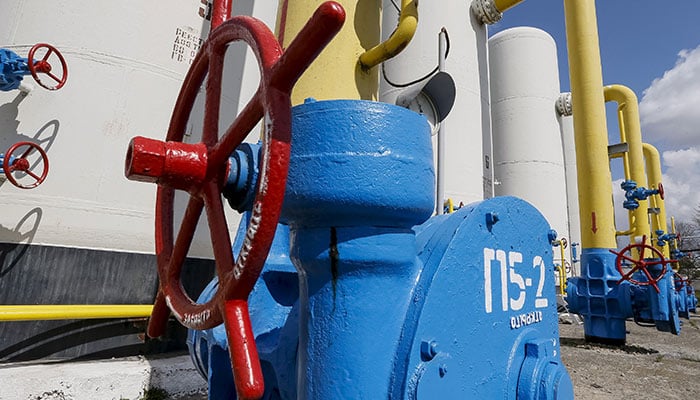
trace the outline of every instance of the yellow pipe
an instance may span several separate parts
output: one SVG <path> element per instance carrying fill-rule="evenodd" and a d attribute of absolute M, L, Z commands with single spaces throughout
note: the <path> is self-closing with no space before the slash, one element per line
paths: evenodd
<path fill-rule="evenodd" d="M 559 271 L 560 289 L 560 293 L 565 296 L 566 293 L 566 282 L 567 278 L 566 274 L 565 263 L 566 262 L 565 257 L 564 241 L 560 239 L 558 242 L 559 243 L 561 262 L 557 267 Z"/>
<path fill-rule="evenodd" d="M 400 15 L 397 27 L 387 40 L 372 48 L 363 53 L 359 58 L 359 62 L 362 68 L 369 69 L 399 54 L 411 41 L 416 31 L 418 22 L 418 14 L 416 0 L 402 0 Z"/>
<path fill-rule="evenodd" d="M 677 232 L 675 222 L 675 217 L 671 217 L 671 224 L 672 234 L 676 235 L 675 236 L 673 240 L 673 247 L 674 249 L 678 249 L 679 246 Z"/>
<path fill-rule="evenodd" d="M 525 0 L 472 0 L 471 7 L 472 12 L 483 24 L 495 24 L 502 18 L 503 12 L 515 6 Z"/>
<path fill-rule="evenodd" d="M 378 44 L 381 39 L 381 3 L 371 6 L 376 2 L 369 2 L 353 0 L 336 0 L 346 11 L 346 21 L 341 30 L 310 66 L 295 85 L 292 94 L 292 105 L 301 104 L 307 98 L 312 97 L 318 100 L 341 99 L 353 99 L 376 100 L 378 96 L 379 75 L 377 69 L 363 70 L 358 63 L 358 57 L 368 49 Z M 276 30 L 282 46 L 286 48 L 305 24 L 323 0 L 280 0 L 278 11 Z"/>
<path fill-rule="evenodd" d="M 453 213 L 454 211 L 454 203 L 452 199 L 450 198 L 448 198 L 445 202 L 448 209 L 447 213 Z"/>
<path fill-rule="evenodd" d="M 620 131 L 621 143 L 628 143 L 628 150 L 625 158 L 625 177 L 636 182 L 638 187 L 648 187 L 645 170 L 642 141 L 642 137 L 637 97 L 633 91 L 624 85 L 608 85 L 603 88 L 605 101 L 615 101 L 618 105 L 618 117 L 620 121 Z M 648 205 L 648 200 L 640 200 L 638 208 L 629 211 L 630 230 L 632 230 L 630 241 L 636 242 L 635 236 L 649 235 L 650 229 L 647 213 Z"/>
<path fill-rule="evenodd" d="M 524 1 L 525 0 L 494 0 L 494 5 L 498 11 L 502 13 Z"/>
<path fill-rule="evenodd" d="M 554 267 L 556 267 L 559 273 L 559 290 L 561 295 L 566 295 L 566 277 L 565 268 L 562 264 L 558 264 Z"/>
<path fill-rule="evenodd" d="M 647 177 L 651 189 L 658 189 L 659 185 L 662 181 L 662 175 L 660 157 L 658 150 L 652 145 L 647 143 L 643 143 L 643 151 L 646 164 Z M 668 232 L 667 218 L 664 200 L 658 195 L 653 195 L 651 199 L 655 207 L 659 209 L 659 214 L 652 218 L 652 231 L 661 230 L 665 233 Z M 663 252 L 665 258 L 670 258 L 670 246 L 666 246 L 660 247 L 656 247 Z M 675 226 L 673 228 L 675 233 Z M 673 226 L 673 218 L 672 223 Z"/>
<path fill-rule="evenodd" d="M 43 320 L 97 319 L 108 318 L 127 318 L 150 317 L 153 305 L 2 305 L 0 308 L 0 321 L 20 321 Z"/>
<path fill-rule="evenodd" d="M 630 230 L 622 231 L 616 231 L 616 236 L 628 236 L 634 234 L 635 230 L 633 229 L 628 229 Z"/>
<path fill-rule="evenodd" d="M 607 150 L 608 144 L 600 53 L 594 0 L 564 0 L 567 41 L 573 109 L 579 195 L 579 208 L 581 227 L 581 248 L 616 248 L 613 208 L 610 201 L 612 197 L 611 177 Z"/>

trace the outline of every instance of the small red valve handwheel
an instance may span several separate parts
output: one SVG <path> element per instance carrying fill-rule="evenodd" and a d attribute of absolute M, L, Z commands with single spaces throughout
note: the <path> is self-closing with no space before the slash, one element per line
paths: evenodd
<path fill-rule="evenodd" d="M 684 278 L 679 274 L 676 272 L 674 272 L 674 288 L 676 292 L 680 292 L 684 287 L 688 286 L 688 280 Z"/>
<path fill-rule="evenodd" d="M 610 249 L 610 252 L 617 255 L 616 262 L 616 267 L 622 278 L 617 282 L 618 284 L 626 280 L 636 285 L 645 286 L 649 285 L 653 286 L 657 293 L 661 293 L 657 283 L 664 277 L 667 270 L 667 264 L 676 260 L 666 260 L 661 252 L 652 246 L 646 244 L 647 237 L 644 235 L 641 243 L 633 243 L 624 248 L 619 252 Z M 655 278 L 646 268 L 653 265 L 662 265 L 663 267 L 659 274 Z M 631 277 L 637 271 L 642 271 L 649 281 L 639 281 Z M 623 259 L 635 265 L 632 269 L 626 273 L 623 270 Z M 647 260 L 644 254 L 647 249 L 651 251 L 652 256 Z M 638 251 L 638 258 L 632 258 L 632 250 Z M 630 256 L 625 255 L 625 253 L 630 253 Z"/>
<path fill-rule="evenodd" d="M 226 328 L 235 384 L 240 399 L 257 399 L 263 395 L 264 385 L 247 306 L 247 299 L 263 267 L 272 242 L 282 207 L 290 155 L 291 133 L 291 89 L 302 73 L 340 29 L 345 19 L 345 12 L 337 2 L 327 2 L 322 4 L 287 49 L 283 51 L 273 33 L 260 21 L 252 17 L 238 16 L 222 24 L 212 32 L 193 62 L 184 82 L 175 106 L 165 142 L 139 137 L 133 138 L 127 154 L 125 172 L 128 179 L 158 182 L 156 210 L 156 248 L 160 288 L 148 329 L 149 336 L 159 336 L 164 333 L 170 308 L 181 323 L 191 329 L 210 329 L 224 322 Z M 265 127 L 259 180 L 251 217 L 242 248 L 236 260 L 232 256 L 232 245 L 224 213 L 221 192 L 226 173 L 229 156 L 263 116 Z M 260 64 L 261 82 L 257 92 L 220 139 L 218 133 L 220 103 L 224 57 L 229 43 L 242 40 L 250 46 Z M 179 277 L 202 210 L 206 211 L 219 283 L 217 293 L 207 303 L 196 303 L 184 291 Z M 206 76 L 205 110 L 201 143 L 187 144 L 182 141 L 195 100 Z M 178 234 L 174 241 L 173 213 L 175 189 L 188 191 L 190 198 Z"/>
<path fill-rule="evenodd" d="M 659 182 L 658 187 L 658 193 L 661 199 L 664 200 L 665 198 L 665 193 L 663 185 L 661 182 Z"/>
<path fill-rule="evenodd" d="M 64 86 L 68 77 L 68 69 L 64 57 L 54 46 L 44 43 L 38 43 L 31 48 L 28 55 L 28 67 L 33 77 L 39 85 L 49 90 L 58 90 Z M 55 54 L 61 66 L 61 75 L 60 77 L 55 74 L 49 59 L 52 54 Z M 42 81 L 39 74 L 44 74 L 49 76 L 56 84 L 52 86 L 43 82 Z M 34 60 L 35 54 L 37 50 L 46 48 L 47 50 L 43 57 L 37 61 Z"/>
<path fill-rule="evenodd" d="M 42 183 L 47 177 L 49 169 L 49 162 L 46 152 L 37 144 L 25 141 L 16 143 L 10 147 L 4 155 L 3 164 L 3 169 L 8 180 L 16 187 L 24 189 L 31 189 L 36 187 Z M 35 174 L 31 169 L 31 164 L 27 157 L 34 151 L 38 152 L 40 156 L 39 162 L 43 163 L 42 171 L 40 175 Z M 16 172 L 22 172 L 34 179 L 32 184 L 21 184 L 13 174 Z M 29 147 L 18 157 L 12 157 L 13 153 L 23 147 Z"/>

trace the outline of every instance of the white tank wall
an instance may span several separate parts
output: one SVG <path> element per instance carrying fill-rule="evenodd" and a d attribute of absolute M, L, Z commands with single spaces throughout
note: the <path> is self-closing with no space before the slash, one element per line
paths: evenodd
<path fill-rule="evenodd" d="M 555 41 L 546 32 L 533 28 L 523 27 L 510 29 L 497 34 L 488 40 L 491 93 L 491 107 L 494 157 L 495 195 L 513 195 L 527 200 L 540 210 L 561 237 L 569 237 L 567 206 L 567 197 L 561 137 L 555 109 L 555 102 L 560 92 Z"/>
<path fill-rule="evenodd" d="M 484 148 L 489 155 L 490 118 L 489 113 L 488 73 L 486 50 L 487 29 L 473 17 L 469 8 L 471 2 L 448 0 L 437 6 L 427 2 L 421 2 L 418 7 L 419 21 L 416 33 L 410 44 L 396 57 L 384 63 L 385 74 L 393 83 L 407 83 L 427 75 L 438 65 L 438 36 L 443 26 L 448 30 L 450 45 L 445 71 L 451 75 L 455 82 L 457 91 L 454 107 L 444 122 L 446 150 L 445 165 L 445 198 L 452 198 L 455 204 L 478 201 L 491 196 L 491 164 L 485 167 Z M 383 4 L 383 38 L 388 37 L 397 26 L 398 14 L 391 1 L 385 0 Z M 405 89 L 394 87 L 381 77 L 379 100 L 394 104 L 397 98 Z M 434 149 L 438 148 L 434 137 Z"/>
<path fill-rule="evenodd" d="M 581 243 L 581 235 L 578 194 L 577 175 L 576 156 L 574 134 L 573 116 L 560 116 L 559 118 L 564 155 L 567 195 L 567 203 L 570 238 L 570 243 Z M 578 276 L 578 271 L 574 271 L 574 276 Z M 580 257 L 580 245 L 577 250 Z M 569 253 L 570 258 L 573 255 Z"/>
<path fill-rule="evenodd" d="M 24 99 L 18 91 L 0 92 L 0 152 L 19 140 L 39 141 L 47 151 L 50 162 L 50 172 L 45 182 L 34 190 L 19 190 L 6 181 L 0 184 L 1 226 L 0 241 L 153 253 L 155 185 L 126 181 L 123 171 L 126 148 L 131 137 L 140 135 L 164 139 L 175 99 L 200 37 L 207 37 L 209 22 L 199 16 L 200 0 L 172 0 L 167 2 L 68 0 L 3 0 L 0 4 L 0 47 L 9 48 L 25 58 L 30 47 L 37 42 L 47 42 L 57 47 L 66 58 L 69 71 L 68 83 L 60 90 L 51 93 L 37 86 L 29 76 L 24 79 L 36 88 Z M 240 103 L 245 104 L 257 85 L 257 65 L 251 56 L 233 67 L 227 66 L 226 92 L 223 105 L 224 115 L 234 117 Z M 234 11 L 253 10 L 274 28 L 276 5 L 255 6 L 252 0 L 235 2 Z M 208 256 L 210 252 L 208 231 L 200 229 L 190 252 L 190 256 Z M 231 212 L 230 224 L 234 225 L 239 216 Z M 181 58 L 173 49 L 182 49 Z M 177 47 L 176 40 L 185 47 Z"/>

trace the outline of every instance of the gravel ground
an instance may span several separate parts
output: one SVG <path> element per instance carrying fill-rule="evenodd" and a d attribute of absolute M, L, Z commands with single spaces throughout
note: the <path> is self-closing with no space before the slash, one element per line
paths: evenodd
<path fill-rule="evenodd" d="M 638 326 L 631 321 L 627 322 L 627 345 L 621 348 L 584 343 L 583 325 L 572 325 L 560 324 L 560 332 L 562 347 L 562 358 L 568 369 L 573 381 L 576 400 L 634 399 L 638 400 L 651 399 L 655 400 L 692 399 L 700 399 L 700 315 L 691 314 L 691 320 L 683 320 L 681 335 L 677 336 L 651 328 Z"/>

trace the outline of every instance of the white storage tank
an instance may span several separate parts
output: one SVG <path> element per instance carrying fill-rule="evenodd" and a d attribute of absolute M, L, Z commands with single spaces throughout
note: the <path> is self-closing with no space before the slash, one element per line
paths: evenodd
<path fill-rule="evenodd" d="M 575 243 L 579 244 L 577 249 L 576 258 L 580 256 L 581 231 L 580 224 L 578 192 L 576 157 L 573 118 L 571 114 L 571 93 L 564 93 L 559 97 L 558 108 L 559 114 L 559 119 L 564 155 L 567 195 L 567 203 L 569 227 L 570 236 L 569 239 L 571 245 L 567 254 L 570 260 L 574 260 L 573 246 Z M 579 276 L 578 264 L 572 262 L 572 276 Z"/>
<path fill-rule="evenodd" d="M 379 101 L 395 104 L 406 93 L 426 83 L 438 65 L 439 51 L 439 34 L 444 26 L 449 38 L 449 52 L 445 60 L 445 71 L 453 78 L 456 88 L 455 100 L 451 111 L 443 122 L 445 135 L 445 199 L 450 198 L 457 204 L 478 201 L 491 196 L 490 128 L 487 53 L 486 43 L 487 37 L 486 27 L 471 14 L 469 1 L 446 0 L 437 5 L 422 1 L 418 8 L 418 28 L 410 44 L 397 56 L 387 61 L 381 67 Z M 383 7 L 382 37 L 387 38 L 397 26 L 399 12 L 394 5 L 400 3 L 384 0 Z M 418 101 L 410 105 L 413 110 L 428 114 L 433 113 L 426 105 Z M 413 82 L 409 87 L 401 87 Z M 448 92 L 439 95 L 449 96 Z"/>
<path fill-rule="evenodd" d="M 174 103 L 186 72 L 209 28 L 210 4 L 199 0 L 143 1 L 41 0 L 3 0 L 0 4 L 0 48 L 10 49 L 24 58 L 32 45 L 42 41 L 54 45 L 65 57 L 69 72 L 68 81 L 61 90 L 45 91 L 28 76 L 23 81 L 36 87 L 27 96 L 17 90 L 0 93 L 0 152 L 19 141 L 26 140 L 39 143 L 49 156 L 50 170 L 45 182 L 33 190 L 21 190 L 4 181 L 0 182 L 0 202 L 3 212 L 0 216 L 0 242 L 6 250 L 0 276 L 0 304 L 70 304 L 151 303 L 157 287 L 154 248 L 155 185 L 132 182 L 124 178 L 124 160 L 129 139 L 138 135 L 164 139 Z M 254 56 L 237 44 L 228 52 L 222 110 L 222 126 L 230 122 L 258 86 L 258 68 Z M 212 270 L 210 239 L 203 216 L 185 268 L 198 271 L 194 286 L 207 284 Z M 24 338 L 66 324 L 58 321 L 43 321 L 28 328 L 25 322 L 0 324 L 0 350 L 13 346 L 13 331 L 21 331 Z M 249 1 L 235 1 L 233 14 L 255 14 L 274 29 L 277 4 Z M 103 349 L 98 342 L 78 349 L 49 349 L 36 356 L 72 357 Z M 194 111 L 188 129 L 193 138 L 199 135 L 198 121 L 202 107 Z M 234 231 L 239 217 L 231 211 L 230 229 Z M 5 353 L 7 359 L 22 359 L 22 355 Z M 132 331 L 127 342 L 137 340 Z M 184 207 L 185 195 L 177 201 Z"/>
<path fill-rule="evenodd" d="M 539 209 L 561 237 L 569 238 L 569 230 L 567 208 L 567 193 L 561 135 L 555 104 L 560 92 L 555 41 L 545 31 L 528 27 L 520 27 L 502 31 L 488 40 L 491 96 L 491 108 L 494 156 L 495 195 L 512 195 L 525 199 Z"/>

